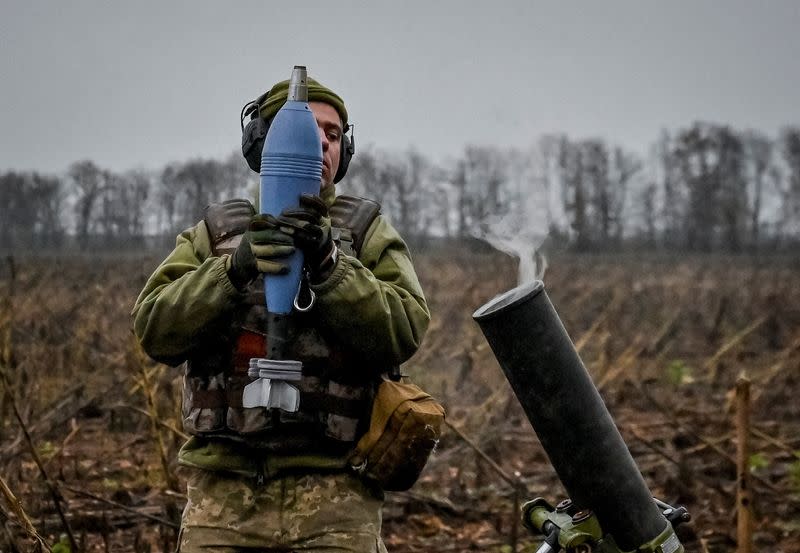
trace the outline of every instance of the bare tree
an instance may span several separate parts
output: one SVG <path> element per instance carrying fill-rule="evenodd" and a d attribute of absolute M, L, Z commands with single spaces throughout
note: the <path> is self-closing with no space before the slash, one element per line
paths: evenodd
<path fill-rule="evenodd" d="M 144 234 L 144 220 L 147 207 L 146 201 L 149 195 L 152 184 L 150 175 L 143 170 L 132 170 L 122 173 L 106 172 L 106 184 L 101 193 L 97 221 L 97 233 L 103 236 L 106 246 L 113 246 L 121 244 L 129 246 L 137 244 L 141 245 Z"/>
<path fill-rule="evenodd" d="M 9 172 L 0 176 L 0 240 L 2 244 L 9 245 L 13 248 L 20 247 L 23 241 L 27 242 L 29 237 L 25 235 L 26 229 L 30 229 L 26 216 L 30 209 L 31 195 L 29 188 L 26 184 L 26 176 L 20 173 Z"/>
<path fill-rule="evenodd" d="M 639 190 L 636 203 L 639 207 L 639 216 L 643 224 L 643 234 L 644 244 L 650 249 L 654 249 L 657 245 L 657 194 L 658 188 L 657 183 L 651 180 L 645 184 L 643 188 Z"/>
<path fill-rule="evenodd" d="M 88 246 L 89 234 L 94 231 L 97 202 L 107 181 L 107 172 L 102 169 L 89 160 L 74 162 L 68 169 L 68 174 L 74 185 L 75 195 L 76 235 L 81 248 L 85 250 Z"/>
<path fill-rule="evenodd" d="M 254 200 L 259 186 L 260 179 L 258 174 L 251 170 L 243 158 L 241 152 L 237 150 L 231 153 L 220 165 L 220 192 L 226 199 L 239 198 Z"/>
<path fill-rule="evenodd" d="M 562 195 L 564 210 L 567 215 L 574 238 L 575 248 L 579 251 L 588 250 L 592 242 L 589 215 L 589 196 L 584 180 L 582 158 L 582 150 L 579 145 L 574 144 L 565 137 L 562 137 L 559 152 L 559 165 L 561 173 Z"/>
<path fill-rule="evenodd" d="M 419 239 L 428 235 L 433 222 L 435 209 L 430 199 L 432 188 L 431 176 L 433 167 L 429 159 L 414 148 L 408 150 L 404 156 L 407 176 L 406 185 L 402 191 L 402 209 L 405 228 L 409 235 L 415 236 Z"/>
<path fill-rule="evenodd" d="M 680 181 L 686 191 L 687 199 L 687 211 L 685 215 L 686 245 L 690 250 L 711 251 L 714 243 L 715 230 L 718 225 L 718 213 L 719 191 L 718 180 L 712 174 L 712 168 L 716 162 L 716 155 L 707 125 L 697 123 L 690 128 L 679 133 L 676 139 L 672 154 L 679 169 Z"/>
<path fill-rule="evenodd" d="M 420 239 L 429 234 L 436 209 L 429 200 L 433 189 L 431 181 L 433 167 L 429 160 L 416 150 L 412 149 L 401 155 L 382 155 L 383 160 L 378 167 L 379 179 L 384 188 L 383 202 L 386 213 L 390 216 L 400 232 L 405 236 Z"/>
<path fill-rule="evenodd" d="M 469 236 L 468 224 L 469 216 L 469 197 L 466 182 L 466 164 L 463 159 L 459 159 L 456 163 L 452 178 L 452 185 L 455 189 L 457 194 L 457 234 L 461 239 Z"/>
<path fill-rule="evenodd" d="M 198 158 L 184 163 L 180 166 L 174 176 L 175 182 L 180 185 L 185 199 L 183 218 L 185 226 L 191 225 L 202 217 L 205 208 L 209 203 L 223 199 L 221 195 L 224 191 L 223 172 L 220 162 L 212 159 L 204 159 Z"/>
<path fill-rule="evenodd" d="M 589 225 L 592 231 L 592 241 L 595 245 L 599 244 L 606 245 L 610 242 L 614 220 L 614 210 L 613 205 L 616 201 L 616 191 L 612 187 L 609 174 L 609 158 L 608 151 L 603 141 L 595 139 L 581 141 L 577 146 L 580 150 L 580 162 L 577 166 L 582 190 L 588 197 L 589 205 L 587 212 L 591 219 Z"/>
<path fill-rule="evenodd" d="M 179 165 L 175 163 L 170 163 L 165 166 L 161 172 L 159 182 L 160 185 L 156 193 L 157 209 L 158 213 L 157 218 L 157 228 L 159 233 L 168 235 L 174 233 L 179 230 L 180 224 L 177 219 L 178 217 L 178 207 L 180 191 L 180 186 L 176 178 L 179 169 Z"/>
<path fill-rule="evenodd" d="M 60 245 L 64 239 L 63 195 L 62 182 L 58 177 L 45 175 L 35 172 L 8 172 L 0 176 L 0 244 L 12 250 L 22 251 L 31 247 L 44 248 Z"/>
<path fill-rule="evenodd" d="M 128 235 L 139 238 L 145 236 L 145 215 L 147 207 L 147 200 L 150 195 L 153 184 L 153 176 L 148 172 L 141 169 L 128 171 L 124 176 L 127 182 L 126 209 L 128 225 Z"/>
<path fill-rule="evenodd" d="M 748 195 L 743 146 L 739 135 L 729 127 L 697 122 L 692 127 L 679 133 L 672 150 L 672 157 L 679 169 L 680 182 L 685 187 L 687 198 L 685 221 L 687 246 L 692 250 L 709 251 L 722 246 L 731 252 L 741 250 L 748 216 Z"/>
<path fill-rule="evenodd" d="M 749 166 L 749 175 L 750 189 L 749 196 L 751 200 L 749 232 L 752 247 L 758 248 L 760 240 L 761 215 L 765 184 L 770 172 L 771 166 L 773 145 L 771 139 L 759 132 L 751 130 L 745 133 L 742 138 L 746 156 L 746 160 Z"/>
<path fill-rule="evenodd" d="M 786 170 L 786 179 L 782 193 L 783 199 L 782 220 L 782 228 L 792 229 L 796 232 L 800 226 L 800 127 L 787 127 L 781 131 L 780 141 L 782 157 Z"/>
<path fill-rule="evenodd" d="M 747 224 L 748 206 L 747 183 L 745 172 L 744 151 L 741 139 L 730 127 L 714 127 L 714 136 L 718 162 L 714 174 L 718 182 L 720 192 L 721 230 L 725 246 L 730 251 L 736 252 L 741 250 L 743 243 L 743 237 Z"/>
<path fill-rule="evenodd" d="M 203 215 L 205 207 L 210 203 L 227 199 L 233 191 L 235 196 L 242 193 L 242 185 L 238 180 L 243 173 L 229 164 L 211 159 L 198 158 L 181 163 L 170 163 L 162 170 L 160 178 L 160 190 L 155 194 L 161 210 L 160 225 L 166 233 L 171 233 L 195 224 Z M 231 184 L 231 180 L 237 180 L 235 184 Z"/>
<path fill-rule="evenodd" d="M 659 185 L 663 202 L 660 211 L 660 218 L 663 223 L 663 241 L 665 246 L 674 248 L 683 245 L 685 219 L 684 214 L 686 202 L 685 188 L 681 186 L 681 160 L 677 152 L 676 140 L 672 138 L 666 130 L 662 130 L 654 147 L 656 181 Z"/>
<path fill-rule="evenodd" d="M 643 166 L 642 160 L 636 155 L 617 146 L 613 150 L 611 158 L 611 174 L 610 178 L 612 185 L 610 197 L 610 205 L 611 213 L 610 218 L 613 227 L 612 238 L 615 243 L 619 244 L 624 233 L 626 201 L 628 191 L 632 181 L 640 172 Z"/>
<path fill-rule="evenodd" d="M 39 245 L 43 247 L 57 247 L 63 244 L 66 233 L 63 209 L 64 199 L 63 184 L 60 178 L 53 176 L 46 176 L 35 172 L 30 175 L 33 193 L 35 210 L 34 223 L 32 227 Z"/>
<path fill-rule="evenodd" d="M 507 154 L 496 148 L 485 146 L 468 145 L 465 149 L 462 158 L 456 162 L 453 184 L 458 189 L 459 235 L 469 236 L 471 229 L 480 227 L 491 216 L 501 215 L 507 212 L 513 194 L 508 188 Z"/>
<path fill-rule="evenodd" d="M 372 199 L 383 204 L 388 193 L 385 183 L 381 183 L 381 171 L 379 159 L 379 155 L 374 148 L 368 146 L 359 148 L 358 155 L 354 156 L 348 170 L 347 177 L 336 187 L 340 192 Z"/>
<path fill-rule="evenodd" d="M 111 246 L 117 237 L 124 235 L 127 229 L 125 223 L 126 216 L 124 209 L 127 203 L 125 197 L 127 191 L 124 176 L 109 171 L 105 172 L 105 183 L 100 192 L 97 212 L 95 233 L 101 236 L 106 247 Z"/>

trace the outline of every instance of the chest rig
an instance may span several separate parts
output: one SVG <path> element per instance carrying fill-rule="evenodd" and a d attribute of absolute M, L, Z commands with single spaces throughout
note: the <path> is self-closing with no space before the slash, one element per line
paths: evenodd
<path fill-rule="evenodd" d="M 300 409 L 293 413 L 260 407 L 246 408 L 242 406 L 243 388 L 253 380 L 247 373 L 250 358 L 265 356 L 267 344 L 267 312 L 264 299 L 263 277 L 259 277 L 248 286 L 243 299 L 234 309 L 223 326 L 224 330 L 209 338 L 187 362 L 184 380 L 182 413 L 184 428 L 189 434 L 242 441 L 252 446 L 279 452 L 313 452 L 350 447 L 365 429 L 370 412 L 375 371 L 363 366 L 357 352 L 348 351 L 337 344 L 336 337 L 317 327 L 314 309 L 306 313 L 294 312 L 290 318 L 286 354 L 303 362 L 302 378 L 297 385 L 300 391 Z M 338 196 L 329 210 L 333 237 L 342 254 L 358 257 L 366 232 L 379 213 L 380 205 L 373 201 L 350 196 Z M 204 219 L 212 242 L 212 255 L 218 256 L 232 253 L 239 244 L 255 209 L 247 200 L 231 200 L 207 206 Z"/>

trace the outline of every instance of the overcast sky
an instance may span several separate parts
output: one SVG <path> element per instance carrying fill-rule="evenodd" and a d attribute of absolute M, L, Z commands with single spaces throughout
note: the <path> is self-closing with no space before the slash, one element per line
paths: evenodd
<path fill-rule="evenodd" d="M 0 0 L 0 171 L 10 169 L 61 172 L 74 160 L 89 158 L 114 171 L 143 166 L 156 169 L 169 161 L 224 156 L 240 146 L 239 111 L 243 104 L 290 74 L 293 64 L 307 65 L 310 74 L 343 95 L 356 127 L 357 142 L 394 150 L 414 146 L 438 160 L 457 153 L 468 143 L 526 147 L 541 133 L 563 131 L 574 137 L 600 136 L 643 152 L 662 127 L 673 129 L 700 119 L 759 129 L 774 135 L 783 124 L 800 124 L 800 1 L 631 1 L 573 2 L 406 1 L 268 2 L 152 1 Z"/>

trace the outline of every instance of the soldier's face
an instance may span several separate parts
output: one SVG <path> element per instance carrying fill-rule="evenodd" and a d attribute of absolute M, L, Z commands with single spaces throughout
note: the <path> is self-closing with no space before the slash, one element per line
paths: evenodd
<path fill-rule="evenodd" d="M 335 108 L 326 103 L 315 101 L 310 101 L 309 106 L 313 113 L 319 128 L 323 157 L 323 166 L 321 186 L 323 188 L 331 185 L 338 169 L 340 157 L 341 139 L 343 131 L 341 118 Z"/>

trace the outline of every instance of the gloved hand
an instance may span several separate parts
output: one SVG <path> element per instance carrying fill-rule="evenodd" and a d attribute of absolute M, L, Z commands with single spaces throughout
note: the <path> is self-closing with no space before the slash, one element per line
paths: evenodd
<path fill-rule="evenodd" d="M 306 265 L 310 273 L 310 278 L 313 283 L 321 282 L 328 278 L 336 263 L 337 251 L 331 233 L 331 227 L 327 206 L 319 196 L 304 194 L 300 197 L 300 207 L 285 210 L 275 219 L 280 230 L 292 237 L 294 245 L 303 251 Z"/>
<path fill-rule="evenodd" d="M 290 270 L 284 259 L 294 251 L 292 237 L 279 230 L 274 223 L 274 218 L 267 215 L 257 214 L 252 217 L 239 245 L 230 258 L 230 265 L 228 269 L 228 276 L 236 288 L 242 290 L 261 273 L 274 275 L 285 274 Z"/>

